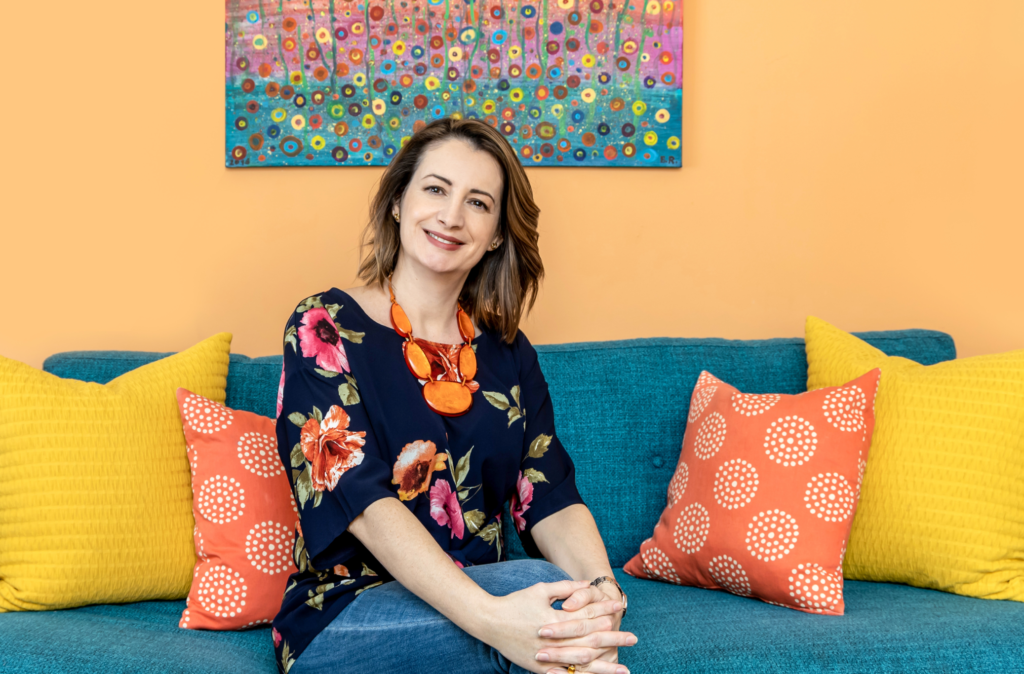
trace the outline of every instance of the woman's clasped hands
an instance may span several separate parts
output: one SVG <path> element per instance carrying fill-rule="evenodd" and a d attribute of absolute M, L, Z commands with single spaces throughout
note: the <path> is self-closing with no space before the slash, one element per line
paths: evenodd
<path fill-rule="evenodd" d="M 618 662 L 618 648 L 637 644 L 637 636 L 619 630 L 622 613 L 622 603 L 616 589 L 608 583 L 594 588 L 586 581 L 567 581 L 539 583 L 496 600 L 501 617 L 500 624 L 489 643 L 518 665 L 538 674 L 567 674 L 568 665 L 575 665 L 575 671 L 597 674 L 629 674 L 629 670 Z M 552 607 L 552 602 L 564 599 L 561 611 Z"/>

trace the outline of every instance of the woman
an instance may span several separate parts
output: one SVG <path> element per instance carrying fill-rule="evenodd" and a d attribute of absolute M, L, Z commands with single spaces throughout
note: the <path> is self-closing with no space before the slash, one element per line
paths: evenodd
<path fill-rule="evenodd" d="M 325 292 L 302 301 L 287 325 L 277 431 L 281 457 L 291 475 L 301 523 L 294 550 L 298 572 L 290 579 L 273 631 L 279 666 L 284 672 L 535 672 L 629 674 L 617 661 L 617 647 L 635 644 L 636 636 L 618 629 L 627 602 L 614 578 L 595 522 L 576 490 L 573 464 L 556 437 L 551 403 L 535 352 L 517 325 L 535 299 L 543 269 L 537 247 L 538 208 L 515 152 L 498 132 L 480 121 L 441 119 L 416 132 L 387 168 L 372 206 L 366 241 L 372 251 L 360 266 L 363 287 Z M 527 552 L 550 560 L 503 561 L 502 507 L 509 498 L 514 522 Z"/>

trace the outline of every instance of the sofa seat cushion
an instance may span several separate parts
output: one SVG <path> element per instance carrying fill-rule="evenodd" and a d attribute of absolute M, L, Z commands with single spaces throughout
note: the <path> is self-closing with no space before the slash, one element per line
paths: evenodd
<path fill-rule="evenodd" d="M 690 672 L 784 672 L 788 674 L 830 672 L 999 672 L 1018 671 L 1024 659 L 1024 604 L 976 599 L 894 584 L 849 581 L 845 582 L 846 616 L 825 616 L 799 612 L 722 592 L 637 579 L 615 572 L 630 600 L 630 609 L 622 627 L 638 635 L 638 646 L 620 651 L 622 660 L 634 674 L 683 671 Z"/>
<path fill-rule="evenodd" d="M 60 611 L 0 614 L 0 671 L 5 674 L 73 672 L 77 674 L 160 673 L 216 674 L 259 673 L 276 674 L 270 627 L 261 627 L 246 631 L 220 632 L 181 629 L 177 626 L 186 601 L 154 601 L 120 605 L 100 605 Z"/>
<path fill-rule="evenodd" d="M 846 616 L 837 617 L 802 613 L 722 592 L 635 579 L 616 569 L 616 573 L 632 604 L 623 627 L 639 635 L 639 646 L 622 650 L 622 660 L 634 674 L 657 674 L 676 671 L 729 673 L 778 672 L 794 673 L 886 671 L 891 672 L 971 671 L 996 672 L 1018 671 L 1024 656 L 1024 604 L 983 600 L 893 584 L 846 581 Z M 123 672 L 276 673 L 269 627 L 230 633 L 177 628 L 184 601 L 95 606 L 63 611 L 0 614 L 0 670 L 6 674 L 33 672 L 119 673 Z"/>

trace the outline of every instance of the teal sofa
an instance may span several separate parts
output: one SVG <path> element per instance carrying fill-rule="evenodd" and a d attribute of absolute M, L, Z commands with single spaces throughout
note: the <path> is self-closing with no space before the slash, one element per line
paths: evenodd
<path fill-rule="evenodd" d="M 671 672 L 1024 672 L 1024 603 L 988 601 L 897 585 L 847 581 L 845 590 L 846 616 L 834 617 L 807 614 L 720 592 L 634 579 L 616 571 L 631 600 L 624 626 L 638 635 L 639 645 L 622 651 L 622 660 L 636 674 Z M 601 528 L 613 567 L 622 567 L 650 534 L 663 508 L 684 433 L 690 393 L 701 370 L 706 370 L 749 393 L 798 393 L 805 389 L 806 363 L 803 340 L 640 339 L 537 347 L 554 402 L 560 438 L 576 462 L 579 488 Z M 57 612 L 0 614 L 0 672 L 171 672 L 222 673 L 275 671 L 268 627 L 242 632 L 191 631 L 177 628 L 184 601 L 95 606 Z M 273 417 L 281 358 L 232 355 L 226 404 Z M 103 382 L 166 354 L 113 352 L 76 352 L 55 355 L 47 360 L 44 369 L 63 377 Z M 941 332 L 910 330 L 859 335 L 885 352 L 929 364 L 955 358 L 954 340 Z M 511 557 L 524 556 L 514 535 L 509 543 Z"/>

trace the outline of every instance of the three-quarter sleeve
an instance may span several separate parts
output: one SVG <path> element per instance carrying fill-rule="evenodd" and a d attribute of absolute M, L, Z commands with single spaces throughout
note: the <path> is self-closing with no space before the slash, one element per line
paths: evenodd
<path fill-rule="evenodd" d="M 555 428 L 554 412 L 547 384 L 540 367 L 536 351 L 521 331 L 516 338 L 516 350 L 519 355 L 521 398 L 525 421 L 525 434 L 520 474 L 510 504 L 510 511 L 525 551 L 532 557 L 542 557 L 530 533 L 534 525 L 549 516 L 571 505 L 584 503 L 577 489 L 573 462 L 559 440 Z"/>
<path fill-rule="evenodd" d="M 278 442 L 289 473 L 299 513 L 305 549 L 314 568 L 327 568 L 350 555 L 358 545 L 356 539 L 346 532 L 350 523 L 376 500 L 397 496 L 391 487 L 392 470 L 374 436 L 363 405 L 359 400 L 357 384 L 350 371 L 345 345 L 327 311 L 320 307 L 293 314 L 286 332 L 280 414 L 277 423 Z"/>

